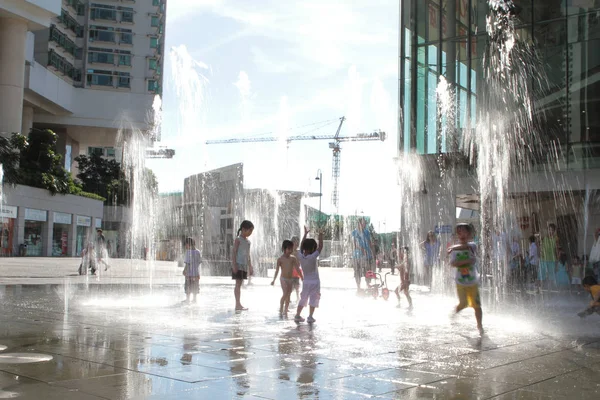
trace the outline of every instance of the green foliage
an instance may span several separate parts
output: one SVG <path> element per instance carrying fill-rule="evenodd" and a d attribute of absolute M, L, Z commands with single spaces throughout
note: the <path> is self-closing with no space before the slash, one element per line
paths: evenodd
<path fill-rule="evenodd" d="M 29 135 L 28 145 L 20 149 L 19 168 L 19 175 L 18 183 L 25 185 L 46 189 L 52 194 L 70 194 L 81 189 L 73 180 L 71 176 L 64 168 L 61 155 L 57 153 L 56 143 L 58 138 L 56 134 L 48 129 L 32 129 Z"/>
<path fill-rule="evenodd" d="M 127 205 L 129 202 L 129 185 L 126 180 L 125 176 L 120 164 L 112 159 L 109 160 L 97 155 L 88 156 L 82 155 L 75 158 L 78 163 L 79 172 L 77 177 L 80 181 L 84 191 L 98 195 L 106 199 L 108 204 L 113 205 Z"/>
<path fill-rule="evenodd" d="M 88 198 L 105 202 L 107 199 L 103 197 L 96 194 L 83 191 L 78 192 L 80 193 L 74 193 L 79 196 Z"/>
<path fill-rule="evenodd" d="M 19 173 L 19 168 L 20 152 L 28 146 L 27 138 L 19 133 L 14 133 L 9 137 L 0 136 L 0 162 L 3 166 L 4 176 L 3 183 L 14 184 L 12 185 L 19 183 L 20 174 Z"/>

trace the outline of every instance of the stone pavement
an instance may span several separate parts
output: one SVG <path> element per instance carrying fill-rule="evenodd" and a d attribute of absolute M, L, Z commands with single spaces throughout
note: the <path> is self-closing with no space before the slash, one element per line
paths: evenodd
<path fill-rule="evenodd" d="M 413 291 L 414 311 L 396 307 L 396 302 L 357 296 L 355 290 L 323 283 L 321 306 L 315 314 L 315 325 L 293 323 L 292 316 L 280 318 L 277 313 L 280 290 L 264 278 L 253 279 L 253 284 L 242 289 L 242 301 L 250 310 L 237 314 L 233 309 L 232 282 L 226 278 L 203 278 L 198 305 L 182 305 L 181 275 L 172 277 L 173 284 L 134 280 L 110 283 L 105 275 L 97 282 L 84 277 L 57 278 L 58 283 L 31 284 L 53 278 L 3 278 L 0 288 L 0 398 L 43 399 L 219 399 L 243 398 L 284 399 L 350 399 L 359 398 L 410 399 L 600 399 L 600 317 L 594 316 L 581 320 L 574 314 L 586 306 L 586 296 L 547 293 L 541 296 L 511 299 L 502 304 L 492 302 L 488 291 L 484 293 L 484 337 L 478 335 L 472 311 L 467 310 L 455 318 L 448 318 L 455 298 Z M 323 270 L 321 278 L 342 281 L 342 271 Z"/>

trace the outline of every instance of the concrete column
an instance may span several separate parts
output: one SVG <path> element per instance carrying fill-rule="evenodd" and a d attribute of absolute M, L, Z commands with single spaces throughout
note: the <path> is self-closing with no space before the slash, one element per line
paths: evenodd
<path fill-rule="evenodd" d="M 53 224 L 54 216 L 54 212 L 48 210 L 47 214 L 48 214 L 47 220 L 43 228 L 43 236 L 42 241 L 43 239 L 42 255 L 48 257 L 52 256 L 53 227 L 54 223 Z"/>
<path fill-rule="evenodd" d="M 67 252 L 68 256 L 73 257 L 77 256 L 76 251 L 76 240 L 77 230 L 76 219 L 76 215 L 72 215 L 72 223 L 70 227 L 69 226 L 68 243 L 68 247 Z"/>
<path fill-rule="evenodd" d="M 18 209 L 18 217 L 16 220 L 14 229 L 15 229 L 16 238 L 13 242 L 13 254 L 18 255 L 19 249 L 19 245 L 25 242 L 24 236 L 25 220 L 25 207 L 20 206 Z"/>
<path fill-rule="evenodd" d="M 19 132 L 22 128 L 23 95 L 23 91 L 25 72 L 25 54 L 26 48 L 27 26 L 26 22 L 17 19 L 9 18 L 0 18 L 0 133 L 4 133 L 9 134 L 13 132 Z"/>
<path fill-rule="evenodd" d="M 21 133 L 26 136 L 28 135 L 33 126 L 33 122 L 34 112 L 33 108 L 28 106 L 24 106 L 23 108 Z"/>

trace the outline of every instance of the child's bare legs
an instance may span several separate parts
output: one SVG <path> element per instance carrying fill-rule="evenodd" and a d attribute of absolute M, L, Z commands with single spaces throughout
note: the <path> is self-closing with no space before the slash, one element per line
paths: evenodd
<path fill-rule="evenodd" d="M 240 296 L 241 288 L 243 280 L 241 279 L 236 279 L 236 281 L 234 291 L 235 300 L 236 304 L 235 309 L 238 310 L 245 310 L 245 308 L 241 305 L 240 300 Z"/>
<path fill-rule="evenodd" d="M 410 297 L 408 288 L 405 288 L 403 291 L 403 292 L 406 297 L 409 304 L 409 308 L 411 308 L 413 307 L 411 295 Z M 399 294 L 398 297 L 400 297 Z"/>
<path fill-rule="evenodd" d="M 477 327 L 480 331 L 481 332 L 483 331 L 482 320 L 482 309 L 481 307 L 477 307 L 475 308 L 474 308 L 476 320 L 477 322 Z"/>

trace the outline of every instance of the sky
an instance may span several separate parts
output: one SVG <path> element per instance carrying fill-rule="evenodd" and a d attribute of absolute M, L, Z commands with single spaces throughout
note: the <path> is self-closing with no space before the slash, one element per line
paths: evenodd
<path fill-rule="evenodd" d="M 245 187 L 318 192 L 317 170 L 321 170 L 323 178 L 322 210 L 331 214 L 332 154 L 327 141 L 285 141 L 286 136 L 305 134 L 334 135 L 342 116 L 346 117 L 340 136 L 350 136 L 380 129 L 387 134 L 387 141 L 343 143 L 341 154 L 340 201 L 339 212 L 343 214 L 362 214 L 372 216 L 377 231 L 390 231 L 398 227 L 399 212 L 395 197 L 396 179 L 393 159 L 397 154 L 398 76 L 398 36 L 399 8 L 397 0 L 356 0 L 352 1 L 306 0 L 301 2 L 269 0 L 169 0 L 167 4 L 166 55 L 162 105 L 162 138 L 158 145 L 176 149 L 175 158 L 170 160 L 148 160 L 148 166 L 156 172 L 161 192 L 182 191 L 185 177 L 212 169 L 240 162 L 244 163 Z M 282 139 L 277 142 L 205 145 L 206 140 L 249 137 L 274 136 Z"/>

